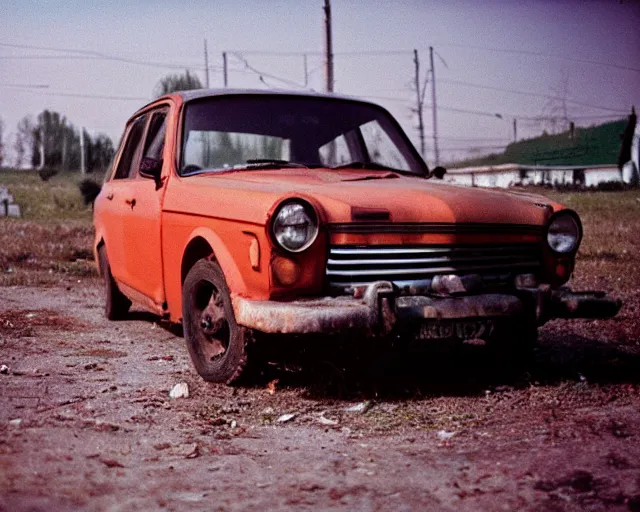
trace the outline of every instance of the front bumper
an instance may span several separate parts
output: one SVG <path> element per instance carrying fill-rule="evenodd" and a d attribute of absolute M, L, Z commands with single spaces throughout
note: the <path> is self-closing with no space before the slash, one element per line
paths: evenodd
<path fill-rule="evenodd" d="M 567 288 L 553 290 L 545 285 L 516 289 L 508 293 L 488 293 L 441 295 L 420 295 L 398 296 L 391 282 L 380 281 L 371 284 L 355 296 L 347 296 L 301 299 L 287 302 L 269 301 L 252 301 L 237 296 L 232 299 L 236 322 L 240 325 L 266 333 L 315 333 L 332 334 L 348 331 L 357 331 L 376 336 L 386 335 L 411 323 L 437 322 L 445 320 L 495 319 L 517 317 L 534 313 L 539 325 L 553 318 L 609 318 L 615 315 L 621 307 L 621 301 L 606 298 L 603 292 L 573 292 Z"/>

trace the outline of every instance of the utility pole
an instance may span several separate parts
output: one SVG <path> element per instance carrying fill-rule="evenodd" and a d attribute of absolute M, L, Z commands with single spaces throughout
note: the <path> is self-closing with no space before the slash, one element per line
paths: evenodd
<path fill-rule="evenodd" d="M 84 131 L 84 127 L 82 127 L 80 131 L 80 166 L 81 174 L 84 175 L 86 174 L 85 161 L 85 144 Z"/>
<path fill-rule="evenodd" d="M 439 164 L 439 151 L 438 146 L 437 123 L 437 115 L 436 92 L 436 87 L 435 72 L 433 56 L 433 47 L 429 46 L 430 54 L 431 77 L 432 81 L 432 102 L 433 124 L 433 138 L 434 142 L 435 164 L 437 167 Z"/>
<path fill-rule="evenodd" d="M 331 14 L 330 0 L 324 0 L 325 24 L 325 39 L 326 61 L 326 67 L 325 71 L 326 79 L 326 88 L 327 92 L 333 92 L 334 86 L 333 52 L 332 51 L 332 37 Z"/>
<path fill-rule="evenodd" d="M 308 70 L 307 53 L 303 54 L 304 76 L 304 84 L 305 88 L 308 87 Z"/>
<path fill-rule="evenodd" d="M 513 130 L 514 142 L 517 142 L 517 120 L 514 116 L 513 121 Z"/>
<path fill-rule="evenodd" d="M 40 141 L 39 150 L 40 156 L 39 169 L 43 168 L 45 164 L 45 131 L 44 126 L 41 126 L 40 133 Z M 44 118 L 42 122 L 43 124 L 44 122 Z"/>
<path fill-rule="evenodd" d="M 206 88 L 210 88 L 210 84 L 209 65 L 208 56 L 207 41 L 205 37 L 204 42 L 204 50 L 205 72 L 205 78 Z"/>
<path fill-rule="evenodd" d="M 61 163 L 61 167 L 63 170 L 67 170 L 67 144 L 68 138 L 67 136 L 65 124 L 63 122 L 62 143 L 62 150 Z"/>
<path fill-rule="evenodd" d="M 222 55 L 223 59 L 223 83 L 225 88 L 228 87 L 228 72 L 227 57 L 227 53 L 223 51 Z"/>
<path fill-rule="evenodd" d="M 423 110 L 423 101 L 421 92 L 418 50 L 414 49 L 415 80 L 416 95 L 417 101 L 416 111 L 418 116 L 418 126 L 420 142 L 420 152 L 424 159 L 425 155 L 425 140 L 424 133 Z"/>

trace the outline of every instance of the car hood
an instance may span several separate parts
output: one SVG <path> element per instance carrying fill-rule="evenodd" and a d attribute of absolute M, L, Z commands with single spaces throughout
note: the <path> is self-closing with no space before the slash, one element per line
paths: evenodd
<path fill-rule="evenodd" d="M 287 197 L 300 197 L 308 200 L 320 208 L 325 221 L 331 223 L 341 223 L 357 221 L 354 211 L 388 212 L 390 222 L 415 223 L 496 223 L 534 225 L 544 225 L 552 213 L 562 207 L 543 196 L 459 186 L 432 179 L 403 175 L 387 171 L 286 168 L 288 169 L 237 171 L 207 174 L 182 179 L 183 186 L 190 185 L 189 204 L 203 204 L 194 195 L 206 194 L 210 199 L 206 202 L 218 211 L 211 214 L 263 224 L 266 220 L 266 214 L 281 199 Z M 215 201 L 211 201 L 211 187 L 223 188 Z"/>

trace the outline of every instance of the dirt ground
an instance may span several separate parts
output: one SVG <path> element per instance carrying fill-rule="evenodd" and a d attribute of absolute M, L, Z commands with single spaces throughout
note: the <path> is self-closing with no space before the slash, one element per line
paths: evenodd
<path fill-rule="evenodd" d="M 453 349 L 429 347 L 395 358 L 371 345 L 365 350 L 314 339 L 292 359 L 265 365 L 252 384 L 234 388 L 204 383 L 193 370 L 179 330 L 139 311 L 126 321 L 108 322 L 103 318 L 101 283 L 95 278 L 74 276 L 55 286 L 0 286 L 0 363 L 7 367 L 0 376 L 0 510 L 402 510 L 640 510 L 640 331 L 635 317 L 640 309 L 640 289 L 613 284 L 626 303 L 618 318 L 606 321 L 554 321 L 543 328 L 534 361 L 523 371 L 500 367 L 477 345 Z M 171 399 L 168 392 L 180 381 L 188 384 L 190 397 Z"/>

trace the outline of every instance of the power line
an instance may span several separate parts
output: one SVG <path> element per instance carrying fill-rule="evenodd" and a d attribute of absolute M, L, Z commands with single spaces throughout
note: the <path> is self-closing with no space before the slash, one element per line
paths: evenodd
<path fill-rule="evenodd" d="M 124 96 L 78 93 L 72 93 L 53 91 L 41 91 L 27 86 L 25 87 L 14 87 L 19 91 L 46 96 L 59 97 L 66 97 L 90 99 L 116 100 L 121 101 L 142 101 L 146 102 L 151 101 L 149 97 Z"/>
<path fill-rule="evenodd" d="M 497 118 L 498 112 L 494 112 L 466 109 L 459 108 L 455 107 L 438 105 L 438 109 L 441 110 L 456 113 L 467 114 L 493 118 Z M 522 114 L 504 113 L 499 114 L 506 117 L 517 118 L 518 120 L 540 122 L 538 121 L 553 120 L 558 117 L 548 116 L 531 116 Z M 606 115 L 591 115 L 569 116 L 571 120 L 584 120 L 611 119 L 617 117 L 616 114 L 610 114 Z M 409 105 L 411 100 L 388 96 L 360 95 L 360 97 L 387 101 L 400 102 Z M 431 108 L 431 105 L 424 104 L 425 108 Z"/>
<path fill-rule="evenodd" d="M 16 88 L 33 89 L 42 89 L 49 88 L 49 85 L 43 84 L 22 84 L 4 83 L 0 83 L 0 87 Z"/>
<path fill-rule="evenodd" d="M 548 99 L 561 100 L 578 105 L 593 108 L 615 112 L 626 113 L 626 110 L 611 108 L 565 98 L 558 96 L 544 94 L 503 88 L 492 86 L 461 81 L 456 80 L 440 79 L 440 82 L 477 88 L 496 91 L 544 98 Z"/>
<path fill-rule="evenodd" d="M 523 49 L 512 49 L 485 47 L 476 45 L 467 45 L 456 43 L 448 43 L 440 42 L 436 46 L 455 47 L 501 53 L 518 54 L 584 63 L 614 68 L 631 71 L 640 72 L 639 68 L 630 67 L 610 62 L 606 62 L 567 56 Z M 411 55 L 413 50 L 409 49 L 395 49 L 393 50 L 367 50 L 340 52 L 335 52 L 334 55 L 347 57 L 352 56 L 386 56 Z M 295 52 L 289 51 L 244 50 L 239 52 L 245 55 L 280 56 L 300 56 L 304 54 L 321 56 L 322 52 L 312 51 L 299 51 Z"/>
<path fill-rule="evenodd" d="M 325 53 L 316 51 L 275 51 L 253 50 L 237 50 L 233 51 L 227 50 L 231 53 L 235 52 L 243 55 L 262 56 L 298 57 L 305 55 L 322 57 Z M 411 48 L 406 50 L 370 50 L 356 51 L 336 52 L 332 53 L 337 56 L 388 56 L 411 55 L 413 51 Z"/>
<path fill-rule="evenodd" d="M 576 62 L 597 65 L 631 71 L 640 72 L 640 68 L 636 68 L 621 65 L 610 62 L 594 61 L 596 60 L 578 58 L 555 54 L 549 54 L 542 52 L 527 50 L 522 50 L 485 47 L 473 45 L 465 45 L 457 43 L 439 43 L 438 46 L 467 48 L 500 53 L 505 53 L 527 55 Z"/>
<path fill-rule="evenodd" d="M 277 76 L 257 69 L 250 65 L 246 59 L 241 54 L 236 52 L 232 52 L 231 55 L 244 64 L 246 69 L 256 74 L 260 77 L 262 82 L 266 84 L 263 77 L 269 78 L 294 87 L 305 89 L 305 86 L 296 82 L 286 79 Z"/>
<path fill-rule="evenodd" d="M 439 140 L 447 141 L 470 142 L 510 142 L 508 138 L 502 137 L 504 138 L 493 138 L 489 137 L 483 138 L 469 138 L 449 136 L 439 136 Z"/>
<path fill-rule="evenodd" d="M 501 145 L 483 146 L 476 146 L 454 147 L 447 147 L 439 148 L 445 151 L 461 151 L 484 150 L 497 150 L 504 149 L 509 143 Z"/>
<path fill-rule="evenodd" d="M 183 64 L 155 62 L 146 60 L 141 60 L 105 54 L 101 52 L 90 50 L 86 50 L 28 45 L 21 45 L 6 43 L 0 43 L 0 47 L 4 47 L 50 51 L 54 51 L 68 53 L 74 53 L 79 55 L 59 56 L 33 56 L 29 55 L 19 56 L 5 56 L 11 58 L 41 59 L 39 58 L 50 59 L 58 58 L 61 59 L 67 58 L 74 59 L 89 59 L 108 60 L 151 67 L 167 68 L 172 69 L 194 69 L 201 70 L 203 66 L 198 66 Z"/>

